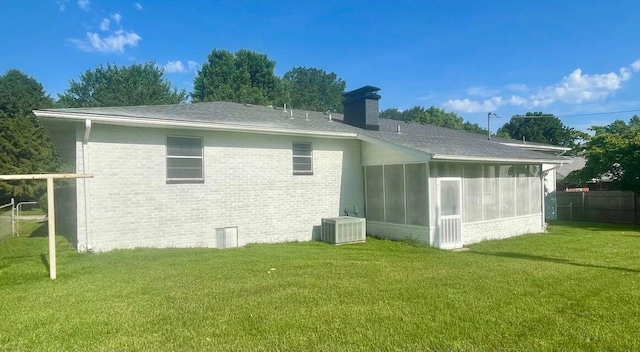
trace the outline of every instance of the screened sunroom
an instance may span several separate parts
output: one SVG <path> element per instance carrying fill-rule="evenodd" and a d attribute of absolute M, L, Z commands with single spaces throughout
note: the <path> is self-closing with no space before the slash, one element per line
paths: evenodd
<path fill-rule="evenodd" d="M 378 165 L 365 166 L 365 200 L 368 232 L 373 235 L 395 239 L 408 239 L 430 244 L 439 248 L 457 248 L 487 239 L 504 238 L 526 233 L 539 232 L 544 229 L 541 164 L 509 164 L 433 161 L 432 162 Z"/>

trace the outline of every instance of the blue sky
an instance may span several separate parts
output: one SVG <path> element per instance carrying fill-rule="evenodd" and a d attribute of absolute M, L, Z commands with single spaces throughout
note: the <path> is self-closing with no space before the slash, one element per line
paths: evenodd
<path fill-rule="evenodd" d="M 165 68 L 167 77 L 179 88 L 190 90 L 198 67 L 213 49 L 250 49 L 267 55 L 277 62 L 276 72 L 279 76 L 296 66 L 316 67 L 334 73 L 346 81 L 348 90 L 371 84 L 381 88 L 381 109 L 392 108 L 407 109 L 417 105 L 428 107 L 432 105 L 456 112 L 467 120 L 485 127 L 487 112 L 494 112 L 504 119 L 492 120 L 493 131 L 511 116 L 533 110 L 557 114 L 565 124 L 584 130 L 587 126 L 607 124 L 616 118 L 626 120 L 640 112 L 640 0 L 525 1 L 400 0 L 392 1 L 305 0 L 291 1 L 210 1 L 32 0 L 0 1 L 0 73 L 16 68 L 36 78 L 54 99 L 85 71 L 107 63 L 122 65 L 152 61 Z M 619 111 L 632 112 L 599 114 Z"/>

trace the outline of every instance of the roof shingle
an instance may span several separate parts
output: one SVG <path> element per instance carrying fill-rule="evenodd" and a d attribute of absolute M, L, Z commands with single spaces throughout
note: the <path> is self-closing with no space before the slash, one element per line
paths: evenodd
<path fill-rule="evenodd" d="M 435 159 L 450 156 L 459 158 L 480 159 L 488 159 L 498 161 L 515 160 L 547 162 L 564 162 L 563 158 L 506 145 L 494 140 L 489 141 L 484 135 L 463 131 L 448 129 L 432 125 L 381 119 L 379 131 L 361 129 L 344 123 L 342 114 L 328 113 L 300 110 L 227 102 L 210 102 L 204 103 L 170 105 L 49 109 L 35 111 L 36 115 L 43 118 L 85 119 L 90 116 L 99 117 L 105 121 L 112 119 L 127 118 L 143 125 L 148 121 L 168 121 L 180 123 L 192 122 L 215 125 L 238 126 L 254 128 L 258 133 L 261 129 L 276 128 L 294 133 L 302 131 L 352 134 L 354 138 L 364 136 L 383 142 L 389 142 L 408 149 L 432 155 Z M 400 133 L 396 131 L 400 125 Z"/>

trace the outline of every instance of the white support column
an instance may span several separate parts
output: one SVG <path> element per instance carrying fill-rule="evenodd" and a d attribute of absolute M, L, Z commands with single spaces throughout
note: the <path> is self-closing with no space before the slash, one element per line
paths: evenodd
<path fill-rule="evenodd" d="M 49 269 L 50 277 L 52 280 L 56 279 L 56 255 L 55 232 L 55 215 L 54 192 L 53 177 L 47 177 L 47 197 L 48 205 L 47 209 L 48 225 L 49 253 Z"/>

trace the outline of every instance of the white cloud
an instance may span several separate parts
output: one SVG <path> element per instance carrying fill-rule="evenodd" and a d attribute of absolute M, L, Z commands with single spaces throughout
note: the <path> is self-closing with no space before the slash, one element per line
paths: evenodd
<path fill-rule="evenodd" d="M 558 101 L 573 104 L 579 104 L 603 99 L 613 94 L 622 87 L 622 83 L 631 78 L 631 73 L 628 68 L 622 67 L 619 73 L 612 72 L 604 74 L 583 74 L 580 68 L 576 69 L 572 73 L 565 77 L 558 83 L 552 86 L 545 87 L 531 97 L 531 100 L 538 104 L 533 106 L 544 106 Z"/>
<path fill-rule="evenodd" d="M 101 37 L 98 33 L 86 32 L 88 42 L 76 39 L 75 38 L 68 41 L 81 50 L 89 52 L 118 53 L 123 53 L 126 46 L 135 47 L 142 38 L 137 33 L 122 30 L 118 30 L 105 37 Z"/>
<path fill-rule="evenodd" d="M 92 52 L 93 50 L 89 44 L 88 42 L 78 39 L 67 39 L 66 41 L 70 43 L 80 50 L 87 52 Z"/>
<path fill-rule="evenodd" d="M 100 30 L 104 31 L 108 31 L 110 27 L 110 20 L 108 18 L 104 18 L 100 24 L 99 26 Z"/>
<path fill-rule="evenodd" d="M 163 66 L 165 73 L 182 73 L 195 72 L 198 67 L 198 63 L 190 60 L 186 62 L 186 66 L 182 61 L 178 60 L 176 61 L 170 61 L 165 65 Z"/>
<path fill-rule="evenodd" d="M 497 89 L 491 89 L 485 86 L 479 86 L 475 87 L 471 87 L 466 89 L 465 91 L 468 95 L 484 97 L 488 97 L 493 96 L 500 93 L 501 92 Z"/>
<path fill-rule="evenodd" d="M 483 100 L 459 99 L 450 99 L 442 105 L 457 111 L 470 113 L 477 112 L 489 112 L 497 110 L 501 106 L 521 106 L 529 108 L 544 107 L 559 102 L 569 104 L 580 104 L 602 100 L 614 94 L 622 88 L 624 82 L 632 78 L 634 72 L 640 72 L 640 59 L 634 62 L 629 66 L 621 67 L 619 71 L 601 74 L 584 74 L 579 67 L 556 84 L 540 88 L 534 93 L 527 97 L 513 95 L 509 98 L 495 95 L 488 99 Z M 495 93 L 499 91 L 481 87 L 473 87 L 466 90 L 467 95 L 478 95 L 485 98 L 487 93 Z M 507 89 L 524 92 L 530 89 L 523 84 L 506 85 Z"/>
<path fill-rule="evenodd" d="M 514 91 L 524 92 L 528 90 L 528 85 L 519 83 L 521 84 L 515 83 L 517 84 L 509 84 L 505 86 L 506 89 Z"/>
<path fill-rule="evenodd" d="M 78 0 L 77 3 L 78 6 L 82 9 L 86 11 L 90 8 L 89 7 L 90 1 L 88 0 Z"/>
<path fill-rule="evenodd" d="M 66 6 L 69 2 L 69 0 L 60 0 L 56 1 L 56 5 L 57 4 L 60 11 L 65 11 L 66 7 Z"/>
<path fill-rule="evenodd" d="M 116 24 L 120 24 L 120 21 L 122 17 L 119 13 L 116 13 L 110 16 L 116 23 Z"/>
<path fill-rule="evenodd" d="M 467 99 L 451 99 L 444 103 L 443 105 L 448 108 L 455 111 L 471 113 L 478 112 L 491 112 L 497 110 L 498 106 L 502 105 L 502 97 L 497 96 L 486 100 L 482 102 L 474 101 Z"/>
<path fill-rule="evenodd" d="M 191 71 L 195 71 L 199 68 L 199 64 L 197 62 L 193 61 L 188 61 L 187 65 L 190 72 Z"/>
<path fill-rule="evenodd" d="M 514 106 L 523 106 L 527 104 L 527 99 L 516 95 L 512 95 L 509 99 L 505 101 L 505 105 L 506 104 Z"/>
<path fill-rule="evenodd" d="M 135 3 L 134 6 L 136 10 L 142 10 L 143 8 L 141 4 L 139 3 Z"/>

